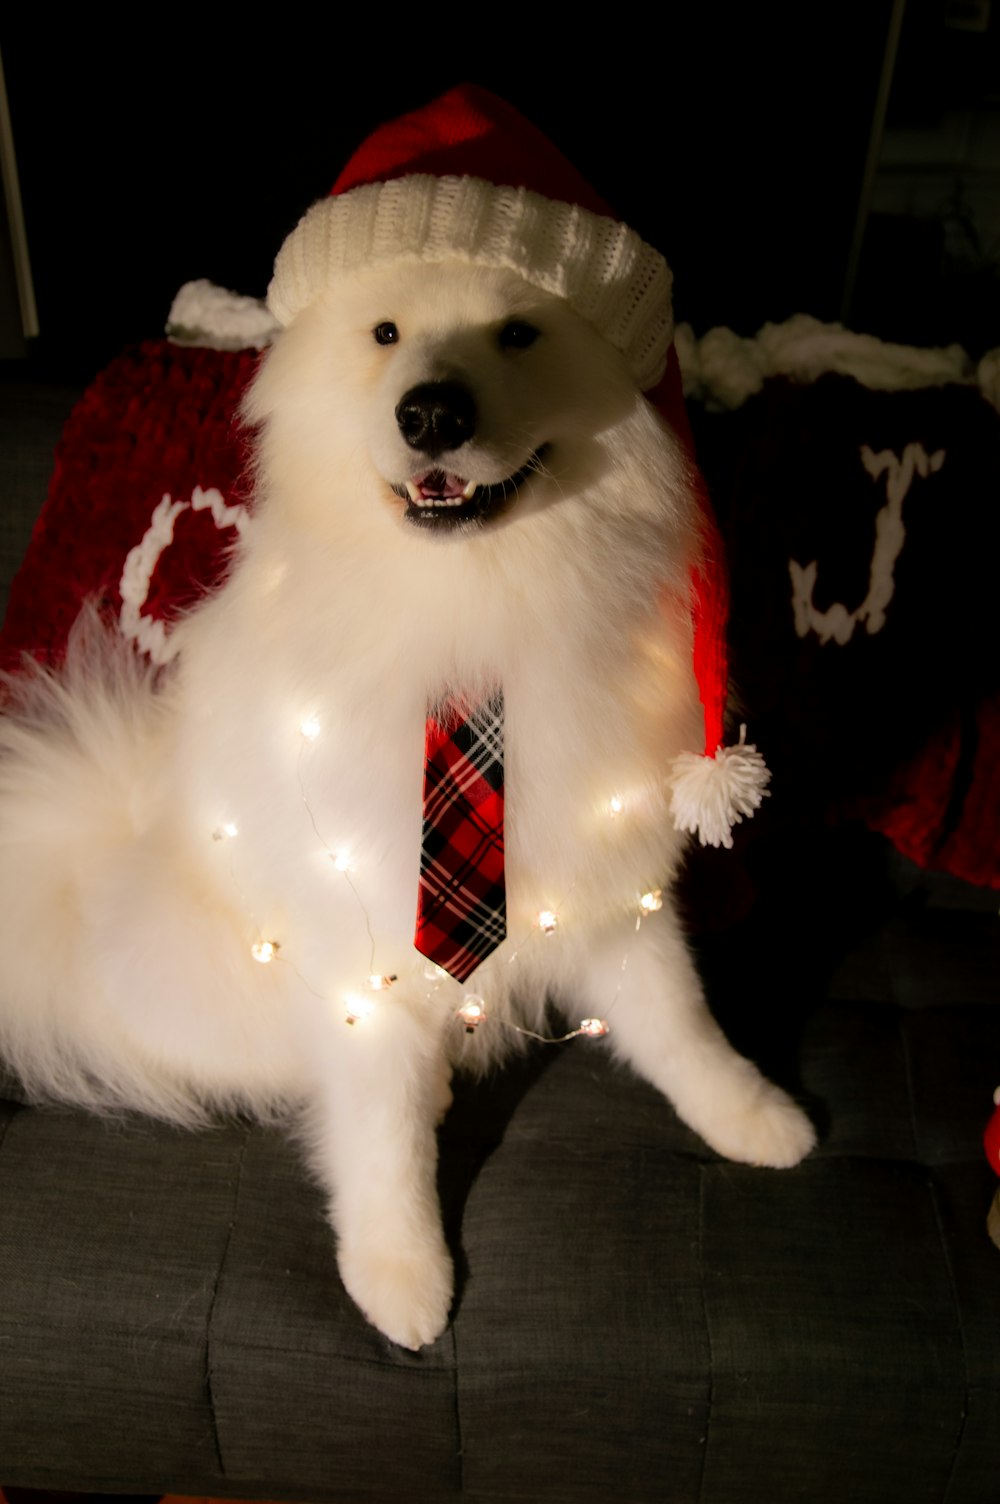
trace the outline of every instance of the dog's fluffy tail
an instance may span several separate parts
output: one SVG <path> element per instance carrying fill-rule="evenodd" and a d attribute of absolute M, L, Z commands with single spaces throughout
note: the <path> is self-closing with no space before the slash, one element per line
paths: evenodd
<path fill-rule="evenodd" d="M 0 1052 L 33 1097 L 68 1100 L 94 1107 L 118 1106 L 103 1059 L 106 1047 L 80 955 L 89 894 L 116 853 L 140 833 L 148 811 L 156 807 L 162 755 L 162 720 L 170 691 L 118 632 L 88 607 L 72 631 L 64 666 L 57 673 L 33 664 L 3 682 L 4 712 L 0 719 Z"/>

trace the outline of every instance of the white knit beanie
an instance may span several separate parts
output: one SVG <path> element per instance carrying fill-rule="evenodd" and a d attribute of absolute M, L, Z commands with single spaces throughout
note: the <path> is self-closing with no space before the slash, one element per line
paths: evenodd
<path fill-rule="evenodd" d="M 423 109 L 380 127 L 354 154 L 327 197 L 311 206 L 278 253 L 268 295 L 269 310 L 284 326 L 343 274 L 364 266 L 460 259 L 473 264 L 511 269 L 539 288 L 565 299 L 625 356 L 641 391 L 655 386 L 663 374 L 672 337 L 671 272 L 663 256 L 616 218 L 557 148 L 513 108 L 481 88 L 460 85 Z"/>

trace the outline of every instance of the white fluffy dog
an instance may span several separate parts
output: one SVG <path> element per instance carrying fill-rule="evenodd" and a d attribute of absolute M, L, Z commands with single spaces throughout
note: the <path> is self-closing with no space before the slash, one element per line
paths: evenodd
<path fill-rule="evenodd" d="M 623 355 L 568 301 L 510 270 L 446 259 L 352 269 L 295 316 L 265 360 L 246 404 L 260 437 L 256 509 L 225 586 L 179 626 L 182 648 L 169 674 L 157 674 L 92 622 L 78 630 L 63 673 L 29 675 L 3 724 L 0 772 L 0 1048 L 35 1094 L 100 1108 L 131 1106 L 186 1124 L 226 1106 L 297 1116 L 328 1200 L 344 1285 L 367 1318 L 395 1342 L 417 1349 L 443 1331 L 452 1299 L 452 1271 L 436 1205 L 436 1134 L 453 1066 L 481 1067 L 530 1032 L 548 1033 L 547 1006 L 608 1020 L 608 1046 L 665 1094 L 683 1119 L 723 1156 L 773 1167 L 794 1165 L 814 1142 L 800 1108 L 731 1048 L 711 1018 L 668 894 L 685 845 L 671 818 L 665 774 L 674 756 L 700 744 L 701 709 L 692 673 L 687 575 L 697 533 L 688 470 L 679 443 L 642 395 Z M 469 983 L 489 1015 L 472 1033 L 457 1015 L 469 988 L 429 969 L 412 945 L 421 838 L 421 775 L 426 711 L 454 697 L 476 703 L 501 684 L 505 701 L 507 938 Z M 664 892 L 658 911 L 636 910 L 640 894 Z M 394 978 L 391 988 L 365 992 L 367 977 Z M 546 934 L 536 920 L 557 910 L 558 928 Z"/>

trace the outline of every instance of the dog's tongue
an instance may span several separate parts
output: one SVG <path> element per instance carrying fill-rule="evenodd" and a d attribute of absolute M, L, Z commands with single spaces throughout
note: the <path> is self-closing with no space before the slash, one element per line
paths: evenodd
<path fill-rule="evenodd" d="M 462 498 L 465 494 L 467 482 L 463 477 L 447 472 L 433 470 L 413 481 L 423 498 Z"/>

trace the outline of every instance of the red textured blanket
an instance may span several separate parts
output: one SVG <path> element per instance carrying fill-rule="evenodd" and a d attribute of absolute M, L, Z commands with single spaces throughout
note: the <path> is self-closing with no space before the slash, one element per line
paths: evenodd
<path fill-rule="evenodd" d="M 167 661 L 170 621 L 222 578 L 227 554 L 251 500 L 248 437 L 238 421 L 239 400 L 260 359 L 256 351 L 227 352 L 154 341 L 123 354 L 96 378 L 70 416 L 58 447 L 47 500 L 37 522 L 24 563 L 12 584 L 0 645 L 0 667 L 15 671 L 25 652 L 47 663 L 58 661 L 83 600 L 94 597 L 156 661 Z"/>

